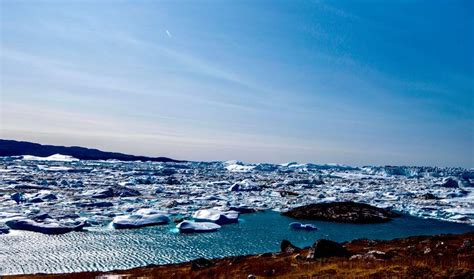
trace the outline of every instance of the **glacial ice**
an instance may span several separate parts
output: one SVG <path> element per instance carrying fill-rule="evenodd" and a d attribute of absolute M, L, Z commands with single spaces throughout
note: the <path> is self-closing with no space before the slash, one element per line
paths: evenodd
<path fill-rule="evenodd" d="M 289 224 L 290 228 L 296 230 L 305 230 L 310 231 L 317 230 L 317 227 L 315 225 L 311 224 L 304 224 L 297 222 L 293 222 Z"/>
<path fill-rule="evenodd" d="M 335 201 L 352 201 L 366 203 L 380 207 L 386 207 L 415 216 L 470 224 L 474 225 L 474 170 L 459 168 L 372 166 L 356 167 L 328 164 L 246 164 L 238 161 L 220 162 L 186 162 L 174 163 L 105 161 L 59 160 L 30 160 L 17 157 L 2 157 L 0 161 L 0 223 L 5 223 L 9 218 L 18 217 L 35 220 L 36 215 L 47 214 L 50 219 L 34 221 L 41 225 L 47 222 L 53 223 L 85 221 L 89 226 L 106 229 L 114 220 L 139 224 L 148 220 L 144 209 L 166 212 L 169 218 L 197 217 L 200 221 L 228 220 L 215 222 L 237 222 L 238 214 L 265 210 L 284 211 L 294 207 L 312 203 Z M 230 210 L 237 211 L 237 217 L 231 217 Z M 138 221 L 129 216 L 140 214 Z"/>
<path fill-rule="evenodd" d="M 62 234 L 67 233 L 73 231 L 78 231 L 82 230 L 85 225 L 84 222 L 77 221 L 72 223 L 68 223 L 60 222 L 46 218 L 43 222 L 39 222 L 34 220 L 23 218 L 15 218 L 6 221 L 5 224 L 12 229 L 19 230 L 23 230 L 43 233 L 46 234 Z"/>
<path fill-rule="evenodd" d="M 199 233 L 206 232 L 212 232 L 216 231 L 221 228 L 221 226 L 215 223 L 209 222 L 201 222 L 187 221 L 183 221 L 176 226 L 181 233 L 195 233 L 195 232 Z"/>
<path fill-rule="evenodd" d="M 197 211 L 193 214 L 193 216 L 194 220 L 198 222 L 212 222 L 221 225 L 233 223 L 237 223 L 238 222 L 239 214 L 237 211 L 227 211 L 223 212 L 217 209 L 202 209 Z"/>
<path fill-rule="evenodd" d="M 41 157 L 30 155 L 24 155 L 22 159 L 24 160 L 41 161 L 61 161 L 66 162 L 79 161 L 78 159 L 68 155 L 56 154 L 46 157 Z"/>
<path fill-rule="evenodd" d="M 150 209 L 141 209 L 136 212 L 130 215 L 118 216 L 115 217 L 112 222 L 113 227 L 117 229 L 123 229 L 136 228 L 154 225 L 158 225 L 167 224 L 170 222 L 170 218 L 162 212 Z"/>

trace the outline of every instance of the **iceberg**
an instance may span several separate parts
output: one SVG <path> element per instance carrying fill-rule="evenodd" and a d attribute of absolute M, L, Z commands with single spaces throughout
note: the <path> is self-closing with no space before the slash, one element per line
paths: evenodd
<path fill-rule="evenodd" d="M 248 179 L 246 179 L 239 182 L 233 184 L 229 189 L 229 191 L 257 191 L 261 190 L 261 186 L 256 183 Z"/>
<path fill-rule="evenodd" d="M 56 161 L 67 162 L 78 161 L 80 160 L 69 155 L 55 154 L 47 157 L 41 157 L 29 155 L 23 155 L 22 158 L 23 160 L 32 161 Z"/>
<path fill-rule="evenodd" d="M 113 219 L 112 224 L 115 229 L 123 229 L 138 228 L 147 226 L 167 224 L 170 222 L 170 218 L 165 214 L 161 212 L 150 209 L 141 209 L 134 213 L 135 214 L 118 216 Z"/>
<path fill-rule="evenodd" d="M 222 227 L 220 225 L 210 222 L 199 222 L 187 221 L 183 221 L 176 226 L 181 233 L 194 233 L 213 232 L 218 230 Z"/>
<path fill-rule="evenodd" d="M 289 226 L 290 228 L 296 230 L 303 230 L 310 231 L 317 230 L 317 227 L 315 225 L 311 224 L 304 224 L 296 222 L 293 222 L 289 224 Z"/>
<path fill-rule="evenodd" d="M 216 209 L 203 209 L 195 212 L 193 215 L 194 220 L 198 222 L 211 222 L 220 225 L 228 224 L 232 223 L 236 223 L 238 222 L 239 214 L 237 211 L 230 211 L 222 212 Z"/>
<path fill-rule="evenodd" d="M 85 225 L 84 222 L 62 223 L 51 219 L 47 219 L 43 222 L 39 222 L 29 219 L 22 218 L 20 219 L 14 219 L 6 221 L 5 224 L 12 229 L 17 230 L 23 230 L 37 232 L 45 234 L 62 234 L 74 231 L 78 231 L 82 230 Z"/>

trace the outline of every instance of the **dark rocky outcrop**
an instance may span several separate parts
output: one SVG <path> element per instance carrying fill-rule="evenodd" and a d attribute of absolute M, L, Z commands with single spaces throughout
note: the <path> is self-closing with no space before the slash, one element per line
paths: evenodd
<path fill-rule="evenodd" d="M 165 162 L 183 162 L 165 157 L 151 157 L 130 155 L 114 152 L 107 152 L 95 149 L 74 146 L 70 147 L 47 145 L 43 145 L 35 143 L 11 140 L 6 140 L 0 139 L 0 156 L 11 156 L 30 155 L 43 157 L 47 157 L 56 154 L 68 155 L 81 160 L 107 160 L 111 159 L 123 161 L 142 161 Z"/>
<path fill-rule="evenodd" d="M 446 178 L 445 178 L 442 183 L 441 186 L 447 188 L 458 188 L 459 186 L 458 181 L 450 177 Z"/>
<path fill-rule="evenodd" d="M 2 224 L 0 224 L 0 235 L 4 234 L 8 234 L 9 232 L 9 228 L 6 226 Z"/>
<path fill-rule="evenodd" d="M 370 205 L 352 202 L 333 202 L 329 203 L 325 203 L 313 204 L 297 207 L 281 214 L 296 219 L 317 220 L 338 222 L 347 223 L 357 223 L 361 224 L 380 223 L 389 221 L 395 217 L 399 217 L 400 215 L 392 211 L 375 207 Z"/>
<path fill-rule="evenodd" d="M 231 206 L 229 209 L 229 210 L 234 211 L 236 211 L 240 213 L 241 214 L 245 214 L 254 213 L 258 211 L 256 209 L 244 206 Z"/>
<path fill-rule="evenodd" d="M 290 241 L 286 240 L 282 240 L 280 247 L 280 251 L 283 253 L 289 253 L 289 254 L 301 251 L 301 248 L 294 246 Z"/>
<path fill-rule="evenodd" d="M 207 259 L 203 258 L 199 258 L 192 261 L 191 262 L 191 270 L 197 270 L 201 269 L 208 268 L 214 265 L 215 264 L 211 261 Z"/>
<path fill-rule="evenodd" d="M 307 259 L 313 259 L 331 257 L 349 257 L 351 254 L 340 244 L 336 242 L 329 240 L 325 239 L 321 239 L 316 241 L 310 249 L 307 256 Z"/>

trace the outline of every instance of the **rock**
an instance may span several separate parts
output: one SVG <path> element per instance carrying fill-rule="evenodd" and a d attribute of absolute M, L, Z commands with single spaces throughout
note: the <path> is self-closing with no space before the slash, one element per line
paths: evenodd
<path fill-rule="evenodd" d="M 199 258 L 192 261 L 191 262 L 191 270 L 197 270 L 201 269 L 208 268 L 214 265 L 210 260 L 203 258 Z"/>
<path fill-rule="evenodd" d="M 24 201 L 24 194 L 22 193 L 17 192 L 13 194 L 9 197 L 13 200 L 18 204 L 19 204 L 19 203 Z"/>
<path fill-rule="evenodd" d="M 296 252 L 300 252 L 301 250 L 301 249 L 293 245 L 290 241 L 286 240 L 282 240 L 280 247 L 280 251 L 283 253 L 286 253 L 291 254 Z"/>
<path fill-rule="evenodd" d="M 457 180 L 454 179 L 450 177 L 446 178 L 444 178 L 442 183 L 441 186 L 447 188 L 458 188 L 459 186 Z"/>
<path fill-rule="evenodd" d="M 113 219 L 112 224 L 115 229 L 127 229 L 144 227 L 148 226 L 157 225 L 167 224 L 170 222 L 170 218 L 166 215 L 160 212 L 154 210 L 144 209 L 140 209 L 135 213 L 130 215 L 118 216 Z"/>
<path fill-rule="evenodd" d="M 51 221 L 41 223 L 30 219 L 16 219 L 12 220 L 8 220 L 5 224 L 12 229 L 19 230 L 23 230 L 43 233 L 46 234 L 62 234 L 74 231 L 78 231 L 82 230 L 84 226 L 84 222 L 77 222 L 70 224 L 62 223 Z"/>
<path fill-rule="evenodd" d="M 83 208 L 92 207 L 109 207 L 113 206 L 113 202 L 101 201 L 100 202 L 82 203 L 78 205 L 81 207 L 85 207 Z"/>
<path fill-rule="evenodd" d="M 294 230 L 303 230 L 310 231 L 317 230 L 317 227 L 312 224 L 303 224 L 296 222 L 294 222 L 289 224 L 289 227 Z"/>
<path fill-rule="evenodd" d="M 195 233 L 212 232 L 216 231 L 221 228 L 221 226 L 214 223 L 208 222 L 198 222 L 188 221 L 184 221 L 182 222 L 176 226 L 182 234 L 183 233 Z"/>
<path fill-rule="evenodd" d="M 9 233 L 9 229 L 6 225 L 2 224 L 0 224 L 0 235 L 4 234 L 8 234 Z"/>
<path fill-rule="evenodd" d="M 294 208 L 286 212 L 282 213 L 282 215 L 297 219 L 318 220 L 348 223 L 358 223 L 362 224 L 369 223 L 380 223 L 390 221 L 393 217 L 397 217 L 401 215 L 389 210 L 379 208 L 365 204 L 352 202 L 331 202 L 332 203 L 309 204 L 311 205 L 302 206 Z"/>
<path fill-rule="evenodd" d="M 336 242 L 329 240 L 325 239 L 321 239 L 317 241 L 316 241 L 310 249 L 307 259 L 311 259 L 331 257 L 349 257 L 350 253 L 340 244 Z"/>
<path fill-rule="evenodd" d="M 244 206 L 232 206 L 229 208 L 231 211 L 235 211 L 241 214 L 246 214 L 258 212 L 257 211 L 256 209 Z"/>
<path fill-rule="evenodd" d="M 434 200 L 438 199 L 434 194 L 430 193 L 426 193 L 426 194 L 420 196 L 421 199 L 430 200 Z"/>
<path fill-rule="evenodd" d="M 193 218 L 198 222 L 212 222 L 221 225 L 233 223 L 237 223 L 238 221 L 239 213 L 235 211 L 230 211 L 222 212 L 216 209 L 201 209 L 203 210 L 199 210 L 193 214 Z"/>

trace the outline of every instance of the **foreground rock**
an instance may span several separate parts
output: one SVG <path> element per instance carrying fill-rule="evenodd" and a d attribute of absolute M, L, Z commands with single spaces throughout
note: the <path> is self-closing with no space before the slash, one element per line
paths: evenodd
<path fill-rule="evenodd" d="M 365 204 L 352 202 L 331 202 L 331 203 L 309 204 L 311 205 L 302 206 L 294 208 L 281 214 L 285 216 L 297 219 L 316 220 L 349 223 L 357 223 L 361 224 L 380 223 L 389 221 L 395 217 L 399 217 L 399 214 L 386 209 L 379 208 Z"/>
<path fill-rule="evenodd" d="M 4 223 L 13 230 L 23 230 L 37 232 L 47 234 L 61 234 L 68 233 L 74 231 L 78 231 L 82 230 L 85 225 L 85 222 L 75 222 L 71 224 L 62 223 L 54 221 L 48 220 L 44 222 L 38 222 L 33 220 L 27 219 L 17 219 L 13 220 L 10 220 Z"/>
<path fill-rule="evenodd" d="M 281 244 L 280 245 L 280 251 L 283 253 L 289 253 L 289 254 L 301 251 L 302 249 L 292 244 L 290 241 L 286 240 L 282 240 Z"/>
<path fill-rule="evenodd" d="M 325 239 L 321 239 L 316 241 L 310 249 L 307 256 L 307 259 L 314 259 L 332 257 L 348 257 L 352 254 L 344 248 L 341 244 L 330 240 Z"/>
<path fill-rule="evenodd" d="M 317 250 L 321 247 L 334 245 L 319 241 L 311 248 L 289 250 L 288 247 L 295 247 L 288 242 L 282 243 L 282 253 L 268 253 L 259 255 L 239 256 L 211 260 L 200 258 L 191 262 L 176 264 L 147 267 L 107 272 L 89 272 L 62 274 L 45 274 L 5 276 L 1 278 L 12 278 L 68 279 L 79 278 L 83 279 L 94 278 L 217 278 L 267 278 L 271 273 L 272 278 L 474 278 L 474 250 L 471 245 L 474 241 L 474 232 L 465 234 L 455 235 L 421 236 L 387 241 L 359 240 L 339 244 L 350 253 L 353 257 L 325 257 L 320 260 L 308 260 L 301 256 L 308 254 L 313 247 Z"/>

